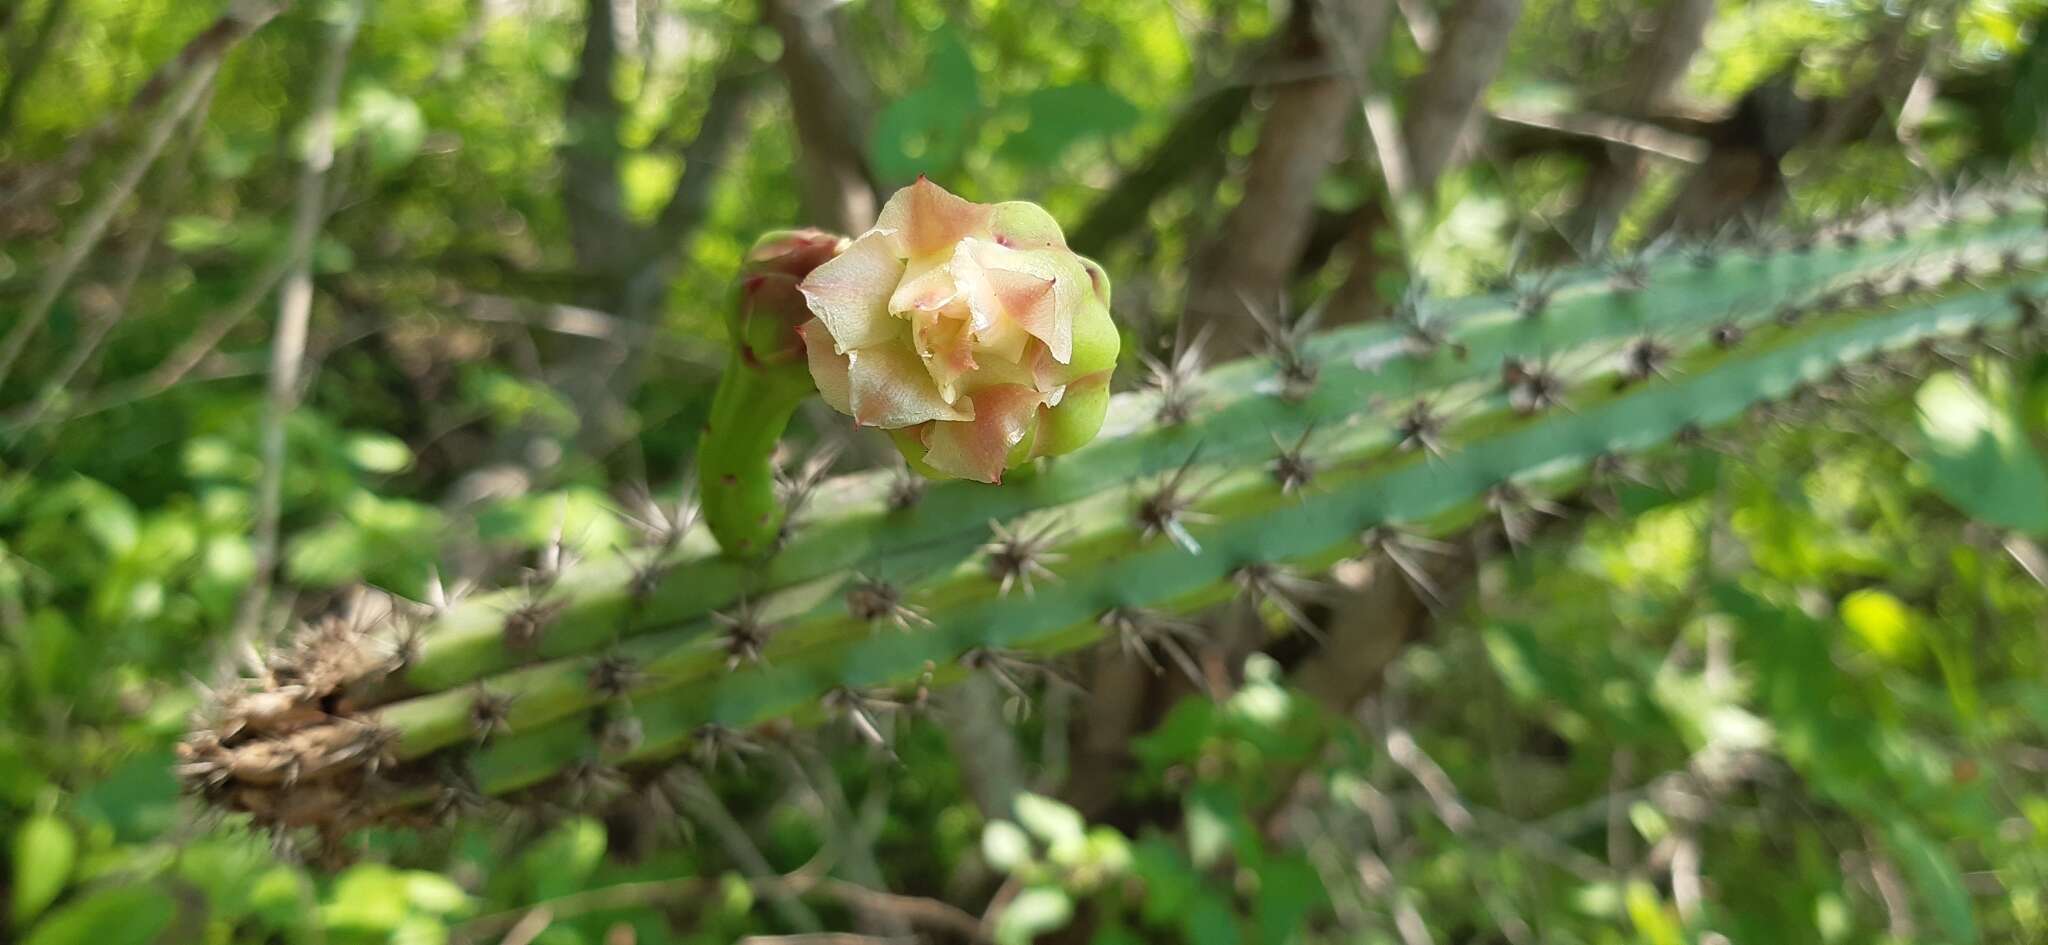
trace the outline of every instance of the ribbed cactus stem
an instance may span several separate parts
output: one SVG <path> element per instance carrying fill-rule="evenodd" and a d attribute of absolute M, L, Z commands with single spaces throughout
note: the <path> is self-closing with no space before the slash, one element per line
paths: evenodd
<path fill-rule="evenodd" d="M 1614 457 L 1705 438 L 1703 431 L 1803 391 L 1853 389 L 1973 352 L 2036 350 L 2042 337 L 2042 207 L 1993 199 L 1944 204 L 1953 213 L 1884 240 L 1855 232 L 1811 246 L 1653 260 L 1624 283 L 1592 271 L 1565 275 L 1536 292 L 1445 302 L 1400 324 L 1355 327 L 1187 378 L 1171 404 L 1155 391 L 1118 395 L 1100 440 L 1004 486 L 943 482 L 903 499 L 885 471 L 826 481 L 800 528 L 781 523 L 766 468 L 773 443 L 759 417 L 802 396 L 741 378 L 718 394 L 702 472 L 707 514 L 756 531 L 761 557 L 722 556 L 701 531 L 637 555 L 573 565 L 535 586 L 440 607 L 414 639 L 399 621 L 362 633 L 318 636 L 289 662 L 348 667 L 326 684 L 300 684 L 293 699 L 229 702 L 189 742 L 187 774 L 223 804 L 269 822 L 340 827 L 392 820 L 461 789 L 501 795 L 603 766 L 661 764 L 761 723 L 862 715 L 867 692 L 939 685 L 990 662 L 1061 652 L 1124 633 L 1128 614 L 1187 611 L 1238 597 L 1273 608 L 1290 585 L 1343 559 L 1383 554 L 1387 536 L 1447 535 L 1601 480 Z M 763 491 L 722 490 L 727 470 Z M 714 443 L 732 417 L 736 440 Z"/>

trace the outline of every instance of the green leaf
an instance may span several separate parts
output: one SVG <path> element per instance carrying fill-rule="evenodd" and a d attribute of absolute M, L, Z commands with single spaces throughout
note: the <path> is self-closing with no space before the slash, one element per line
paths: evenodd
<path fill-rule="evenodd" d="M 1887 839 L 1920 900 L 1942 933 L 1941 940 L 1951 945 L 1967 945 L 1981 941 L 1974 917 L 1968 893 L 1957 865 L 1944 849 L 1930 840 L 1909 822 L 1893 821 L 1887 829 Z"/>
<path fill-rule="evenodd" d="M 344 119 L 349 134 L 366 142 L 374 168 L 380 172 L 396 170 L 412 160 L 424 142 L 427 130 L 420 108 L 413 100 L 380 87 L 363 87 L 353 96 Z"/>
<path fill-rule="evenodd" d="M 401 472 L 413 463 L 413 455 L 409 447 L 397 437 L 378 433 L 360 433 L 350 436 L 344 448 L 349 461 L 364 471 L 379 474 L 389 474 Z"/>
<path fill-rule="evenodd" d="M 1022 793 L 1014 801 L 1015 812 L 1021 824 L 1049 846 L 1075 845 L 1085 843 L 1086 825 L 1080 814 L 1072 808 L 1055 800 L 1031 793 Z"/>
<path fill-rule="evenodd" d="M 1183 930 L 1190 945 L 1237 945 L 1244 940 L 1237 919 L 1230 904 L 1231 896 L 1211 892 L 1195 899 L 1183 918 Z"/>
<path fill-rule="evenodd" d="M 1254 917 L 1261 942 L 1278 945 L 1301 940 L 1301 927 L 1310 913 L 1328 902 L 1320 874 L 1306 858 L 1298 854 L 1272 858 L 1257 870 L 1259 886 L 1254 909 Z"/>
<path fill-rule="evenodd" d="M 437 873 L 425 871 L 413 871 L 405 874 L 408 900 L 413 907 L 424 912 L 440 915 L 460 914 L 470 907 L 470 897 L 461 887 L 451 880 Z"/>
<path fill-rule="evenodd" d="M 169 924 L 177 907 L 169 894 L 153 886 L 130 885 L 105 888 L 69 903 L 51 913 L 23 939 L 23 945 L 147 945 Z"/>
<path fill-rule="evenodd" d="M 1838 608 L 1842 621 L 1870 651 L 1889 661 L 1901 664 L 1908 661 L 1919 651 L 1919 641 L 1912 610 L 1894 595 L 1879 589 L 1864 589 L 1852 593 L 1844 598 Z"/>
<path fill-rule="evenodd" d="M 28 818 L 16 832 L 12 845 L 14 882 L 12 901 L 12 914 L 15 927 L 23 927 L 52 903 L 65 887 L 76 860 L 77 842 L 74 832 L 65 820 L 53 814 L 42 814 Z"/>
<path fill-rule="evenodd" d="M 1626 886 L 1625 905 L 1632 924 L 1648 945 L 1684 945 L 1685 939 L 1676 916 L 1667 908 L 1651 885 L 1643 881 L 1632 881 Z"/>
<path fill-rule="evenodd" d="M 365 863 L 350 868 L 337 880 L 330 899 L 321 907 L 322 922 L 327 928 L 367 933 L 389 933 L 398 928 L 408 915 L 408 883 L 403 875 L 387 866 Z"/>
<path fill-rule="evenodd" d="M 1028 945 L 1040 935 L 1064 927 L 1073 915 L 1073 903 L 1068 894 L 1058 887 L 1030 887 L 1019 893 L 1002 912 L 995 926 L 994 937 L 997 945 Z"/>
<path fill-rule="evenodd" d="M 905 183 L 919 174 L 945 176 L 956 167 L 971 140 L 971 135 L 982 123 L 977 73 L 962 36 L 955 30 L 947 27 L 933 34 L 934 48 L 923 72 L 929 78 L 925 85 L 909 90 L 889 104 L 876 119 L 869 143 L 869 161 L 877 177 L 885 183 Z"/>
<path fill-rule="evenodd" d="M 2009 413 L 1986 397 L 1983 392 L 1951 372 L 1928 379 L 1915 395 L 1926 447 L 1923 460 L 1931 472 L 1933 484 L 1942 495 L 1971 516 L 1985 522 L 2037 534 L 2048 534 L 2048 462 L 2026 442 Z"/>
<path fill-rule="evenodd" d="M 363 529 L 351 522 L 339 520 L 302 532 L 291 539 L 286 555 L 286 570 L 294 582 L 313 585 L 339 585 L 361 577 L 370 560 L 369 544 Z"/>
<path fill-rule="evenodd" d="M 997 153 L 1005 159 L 1028 166 L 1042 167 L 1054 164 L 1073 146 L 1091 138 L 1111 136 L 1132 127 L 1140 118 L 1140 111 L 1126 99 L 1104 86 L 1086 83 L 1038 89 L 1028 95 L 1023 102 L 1027 125 L 1005 139 Z"/>
<path fill-rule="evenodd" d="M 1012 873 L 1030 860 L 1032 853 L 1031 843 L 1025 832 L 1011 822 L 1003 820 L 995 820 L 988 823 L 983 832 L 981 843 L 983 857 L 992 868 L 1005 873 Z"/>

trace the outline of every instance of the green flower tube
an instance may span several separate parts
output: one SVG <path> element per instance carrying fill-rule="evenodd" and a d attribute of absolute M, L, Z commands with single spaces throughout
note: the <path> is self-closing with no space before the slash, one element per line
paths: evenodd
<path fill-rule="evenodd" d="M 809 273 L 836 254 L 845 243 L 844 238 L 814 230 L 774 232 L 762 237 L 748 254 L 733 288 L 727 323 L 732 349 L 703 429 L 697 457 L 705 521 L 728 555 L 753 558 L 772 549 L 782 527 L 782 511 L 775 495 L 772 455 L 793 412 L 816 388 L 808 372 L 806 355 L 797 328 L 810 316 L 798 284 Z"/>

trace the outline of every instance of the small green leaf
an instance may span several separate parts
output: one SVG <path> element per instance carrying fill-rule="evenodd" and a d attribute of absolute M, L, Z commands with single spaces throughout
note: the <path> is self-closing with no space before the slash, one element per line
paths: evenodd
<path fill-rule="evenodd" d="M 351 867 L 337 880 L 330 899 L 322 908 L 322 922 L 327 928 L 354 932 L 390 934 L 408 917 L 407 883 L 400 873 L 385 865 L 367 863 Z"/>
<path fill-rule="evenodd" d="M 2026 442 L 2009 413 L 1991 401 L 1983 392 L 1951 372 L 1928 379 L 1915 396 L 1927 450 L 1922 458 L 1931 472 L 1934 486 L 1944 497 L 1971 516 L 1985 522 L 2037 534 L 2048 534 L 2048 462 Z"/>
<path fill-rule="evenodd" d="M 370 86 L 361 89 L 352 97 L 345 120 L 351 136 L 367 142 L 374 168 L 381 172 L 393 171 L 411 161 L 424 142 L 427 130 L 420 108 L 410 99 L 380 87 Z"/>
<path fill-rule="evenodd" d="M 1843 622 L 1869 650 L 1886 660 L 1895 663 L 1906 662 L 1917 653 L 1919 643 L 1911 609 L 1894 595 L 1879 589 L 1863 589 L 1850 594 L 1843 599 L 1838 609 Z"/>
<path fill-rule="evenodd" d="M 176 905 L 169 895 L 154 886 L 130 885 L 105 888 L 71 902 L 52 912 L 23 939 L 23 945 L 147 945 L 169 924 L 176 911 Z"/>
<path fill-rule="evenodd" d="M 977 71 L 959 31 L 947 27 L 933 34 L 934 47 L 922 73 L 928 77 L 927 84 L 904 92 L 881 112 L 870 135 L 869 159 L 876 176 L 885 183 L 907 182 L 918 174 L 945 175 L 956 166 L 979 125 L 981 107 Z"/>
<path fill-rule="evenodd" d="M 1625 903 L 1629 917 L 1636 930 L 1649 945 L 1684 945 L 1685 939 L 1675 914 L 1662 902 L 1653 886 L 1644 881 L 1632 881 L 1626 886 Z"/>
<path fill-rule="evenodd" d="M 1014 807 L 1018 819 L 1026 829 L 1050 846 L 1071 845 L 1085 843 L 1086 823 L 1077 811 L 1057 801 L 1036 794 L 1024 793 L 1017 796 Z"/>
<path fill-rule="evenodd" d="M 1073 912 L 1072 900 L 1064 890 L 1052 887 L 1031 887 L 1020 892 L 1001 913 L 994 930 L 996 945 L 1028 945 L 1040 935 L 1063 927 L 1071 919 Z"/>
<path fill-rule="evenodd" d="M 396 437 L 375 433 L 362 433 L 351 436 L 346 443 L 345 451 L 351 463 L 364 471 L 379 474 L 390 474 L 402 471 L 413 463 L 413 453 L 404 442 Z"/>
<path fill-rule="evenodd" d="M 15 927 L 23 927 L 54 901 L 66 885 L 77 856 L 76 836 L 67 822 L 53 813 L 29 817 L 16 832 L 12 846 L 14 881 L 12 912 Z"/>
<path fill-rule="evenodd" d="M 1030 860 L 1032 852 L 1031 842 L 1025 832 L 1010 821 L 996 820 L 988 823 L 983 832 L 981 843 L 983 857 L 992 868 L 1005 873 L 1012 873 Z"/>
<path fill-rule="evenodd" d="M 1091 138 L 1106 137 L 1123 131 L 1136 124 L 1140 117 L 1140 111 L 1126 99 L 1104 86 L 1086 83 L 1038 89 L 1024 99 L 1027 126 L 1004 140 L 998 152 L 1004 158 L 1027 166 L 1042 167 L 1054 164 L 1073 146 Z"/>
<path fill-rule="evenodd" d="M 1901 866 L 1917 893 L 1919 899 L 1942 933 L 1941 940 L 1953 945 L 1967 945 L 1981 941 L 1972 909 L 1969 894 L 1963 883 L 1960 870 L 1948 853 L 1907 821 L 1894 821 L 1887 830 L 1888 844 L 1899 857 Z"/>
<path fill-rule="evenodd" d="M 406 874 L 406 884 L 408 900 L 414 908 L 437 915 L 458 914 L 468 909 L 470 902 L 468 894 L 456 883 L 440 874 L 426 871 L 413 871 Z"/>

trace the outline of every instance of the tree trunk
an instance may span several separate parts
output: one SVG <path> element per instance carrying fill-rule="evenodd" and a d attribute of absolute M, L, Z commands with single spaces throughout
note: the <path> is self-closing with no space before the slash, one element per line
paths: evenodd
<path fill-rule="evenodd" d="M 1194 327 L 1208 329 L 1213 352 L 1225 358 L 1258 348 L 1259 330 L 1246 307 L 1278 309 L 1314 223 L 1315 192 L 1326 171 L 1342 153 L 1352 114 L 1357 111 L 1368 62 L 1383 43 L 1391 10 L 1391 0 L 1347 0 L 1341 3 L 1298 3 L 1287 23 L 1275 68 L 1296 74 L 1273 84 L 1258 140 L 1243 178 L 1243 195 L 1214 236 L 1194 256 L 1185 312 Z"/>

